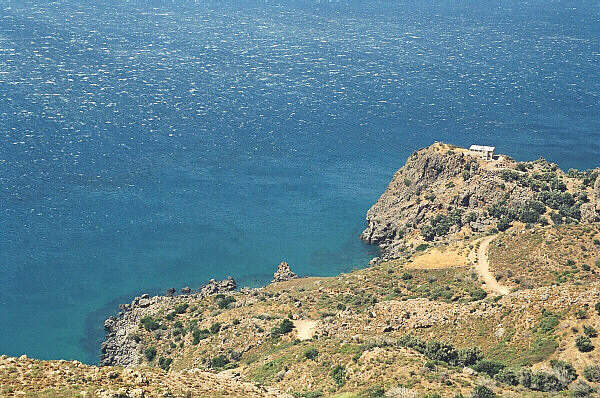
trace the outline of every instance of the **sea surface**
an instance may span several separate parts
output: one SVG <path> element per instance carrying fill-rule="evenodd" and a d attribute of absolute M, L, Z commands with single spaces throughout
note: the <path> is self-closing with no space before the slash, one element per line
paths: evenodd
<path fill-rule="evenodd" d="M 459 145 L 486 144 L 521 161 L 545 157 L 565 169 L 598 167 L 600 156 L 600 12 L 597 0 L 549 0 L 249 1 L 1 0 L 0 5 L 0 353 L 50 359 L 64 358 L 97 363 L 104 319 L 138 294 L 163 292 L 170 287 L 198 287 L 211 278 L 235 277 L 242 286 L 256 286 L 269 282 L 277 264 L 286 259 L 300 275 L 333 275 L 366 265 L 377 251 L 358 240 L 365 214 L 412 151 L 440 140 Z"/>

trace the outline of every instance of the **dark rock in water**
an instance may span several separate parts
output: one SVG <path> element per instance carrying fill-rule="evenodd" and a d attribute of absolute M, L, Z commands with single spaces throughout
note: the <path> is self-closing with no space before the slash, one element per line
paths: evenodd
<path fill-rule="evenodd" d="M 286 262 L 284 261 L 279 264 L 277 270 L 274 274 L 272 283 L 273 282 L 280 282 L 298 278 L 297 274 L 291 271 L 290 265 Z"/>
<path fill-rule="evenodd" d="M 183 288 L 182 287 L 181 292 L 184 294 L 190 294 L 192 290 L 187 286 Z"/>
<path fill-rule="evenodd" d="M 201 287 L 200 292 L 200 296 L 207 296 L 222 293 L 228 292 L 232 291 L 236 289 L 237 285 L 234 279 L 231 276 L 226 279 L 221 281 L 217 281 L 213 279 L 210 280 L 209 283 Z"/>
<path fill-rule="evenodd" d="M 167 296 L 171 297 L 172 296 L 176 293 L 176 289 L 174 288 L 171 288 L 167 289 L 167 293 L 166 291 Z"/>

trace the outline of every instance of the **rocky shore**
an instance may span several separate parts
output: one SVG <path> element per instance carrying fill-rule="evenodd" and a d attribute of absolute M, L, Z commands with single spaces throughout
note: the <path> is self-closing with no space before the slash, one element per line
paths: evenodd
<path fill-rule="evenodd" d="M 101 346 L 102 355 L 100 361 L 100 366 L 133 366 L 139 364 L 142 358 L 144 347 L 136 337 L 136 332 L 142 319 L 146 316 L 151 315 L 156 312 L 158 308 L 169 308 L 193 299 L 199 299 L 213 295 L 233 292 L 237 287 L 235 280 L 230 277 L 220 282 L 212 279 L 195 293 L 188 287 L 182 288 L 182 295 L 174 296 L 174 289 L 168 289 L 167 295 L 150 297 L 147 293 L 135 298 L 130 304 L 123 304 L 118 307 L 122 310 L 116 316 L 108 318 L 104 323 L 106 334 L 105 340 Z"/>

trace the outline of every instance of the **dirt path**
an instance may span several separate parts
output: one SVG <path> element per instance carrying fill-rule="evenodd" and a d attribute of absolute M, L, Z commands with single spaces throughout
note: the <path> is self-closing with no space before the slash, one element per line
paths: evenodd
<path fill-rule="evenodd" d="M 502 295 L 507 295 L 510 291 L 508 287 L 500 285 L 497 281 L 492 273 L 491 273 L 487 254 L 487 250 L 490 243 L 497 235 L 493 235 L 483 238 L 479 243 L 480 245 L 477 254 L 476 270 L 485 283 L 484 287 L 487 291 Z"/>
<path fill-rule="evenodd" d="M 309 320 L 294 320 L 293 322 L 296 330 L 297 337 L 300 341 L 312 339 L 314 334 L 317 323 L 317 321 Z"/>

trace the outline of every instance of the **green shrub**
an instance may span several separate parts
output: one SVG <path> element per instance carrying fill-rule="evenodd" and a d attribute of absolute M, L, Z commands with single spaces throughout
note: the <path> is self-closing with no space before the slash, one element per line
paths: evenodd
<path fill-rule="evenodd" d="M 471 347 L 473 348 L 469 348 L 463 349 L 458 351 L 458 365 L 463 366 L 471 366 L 483 359 L 483 354 L 480 349 L 476 347 Z"/>
<path fill-rule="evenodd" d="M 598 336 L 598 334 L 597 330 L 593 327 L 588 325 L 584 325 L 583 328 L 583 330 L 584 334 L 590 338 L 594 338 Z"/>
<path fill-rule="evenodd" d="M 217 306 L 221 309 L 225 309 L 228 308 L 229 304 L 233 303 L 236 301 L 234 297 L 232 296 L 225 296 L 225 297 L 217 299 L 216 302 Z"/>
<path fill-rule="evenodd" d="M 551 360 L 550 365 L 556 376 L 563 386 L 563 388 L 565 387 L 573 381 L 577 379 L 578 376 L 576 371 L 573 366 L 569 363 L 564 361 L 558 360 Z"/>
<path fill-rule="evenodd" d="M 578 336 L 575 341 L 576 346 L 580 352 L 588 352 L 593 351 L 594 347 L 589 337 L 585 336 L 581 335 L 583 336 Z"/>
<path fill-rule="evenodd" d="M 342 387 L 345 384 L 346 380 L 346 371 L 344 367 L 340 365 L 338 365 L 330 372 L 331 376 L 335 383 L 338 387 Z"/>
<path fill-rule="evenodd" d="M 505 365 L 499 362 L 490 360 L 481 360 L 472 368 L 478 372 L 487 374 L 491 377 L 494 377 L 501 369 L 505 368 Z"/>
<path fill-rule="evenodd" d="M 600 365 L 589 365 L 584 368 L 583 374 L 586 380 L 593 382 L 599 383 L 600 381 Z"/>
<path fill-rule="evenodd" d="M 145 358 L 146 358 L 148 362 L 152 362 L 155 357 L 156 357 L 157 351 L 155 347 L 153 346 L 149 346 L 151 347 L 146 348 L 144 352 Z"/>
<path fill-rule="evenodd" d="M 319 352 L 316 348 L 312 347 L 305 350 L 303 356 L 308 359 L 312 360 L 316 359 L 319 353 Z"/>
<path fill-rule="evenodd" d="M 425 251 L 428 247 L 429 249 L 429 245 L 425 243 L 421 244 L 420 244 L 414 249 L 417 251 Z"/>
<path fill-rule="evenodd" d="M 299 397 L 306 398 L 319 398 L 323 396 L 323 393 L 320 391 L 315 391 L 311 392 L 307 392 L 299 395 L 301 396 Z"/>
<path fill-rule="evenodd" d="M 506 368 L 499 370 L 497 374 L 494 377 L 494 379 L 505 384 L 513 386 L 517 386 L 519 383 L 519 375 L 515 370 L 507 368 Z"/>
<path fill-rule="evenodd" d="M 563 385 L 554 374 L 543 372 L 537 372 L 532 374 L 530 388 L 533 390 L 546 392 L 555 391 L 559 391 L 563 389 Z"/>
<path fill-rule="evenodd" d="M 426 357 L 435 361 L 442 361 L 448 363 L 457 363 L 458 356 L 458 352 L 452 345 L 436 341 L 428 341 L 425 346 L 425 350 L 424 354 Z"/>
<path fill-rule="evenodd" d="M 532 379 L 533 375 L 530 369 L 522 369 L 519 374 L 519 383 L 523 386 L 527 388 L 531 388 Z"/>
<path fill-rule="evenodd" d="M 192 344 L 195 345 L 199 344 L 200 341 L 207 338 L 210 334 L 211 333 L 207 330 L 205 329 L 201 330 L 195 329 L 192 332 Z"/>
<path fill-rule="evenodd" d="M 216 322 L 212 324 L 209 329 L 209 332 L 213 334 L 217 334 L 221 329 L 221 323 L 217 322 Z"/>
<path fill-rule="evenodd" d="M 171 365 L 172 361 L 172 359 L 170 358 L 160 357 L 158 362 L 160 369 L 161 367 L 164 371 L 168 371 Z"/>
<path fill-rule="evenodd" d="M 584 381 L 580 380 L 572 385 L 571 388 L 571 392 L 573 397 L 576 398 L 583 398 L 592 397 L 592 395 L 596 390 L 586 383 Z"/>
<path fill-rule="evenodd" d="M 228 358 L 224 355 L 219 355 L 213 358 L 212 357 L 210 364 L 211 368 L 216 369 L 225 367 L 230 362 Z"/>
<path fill-rule="evenodd" d="M 475 301 L 484 299 L 487 295 L 487 294 L 484 290 L 480 288 L 478 288 L 471 290 L 469 293 L 471 296 L 474 301 L 475 299 Z"/>
<path fill-rule="evenodd" d="M 413 278 L 412 274 L 406 272 L 404 273 L 400 276 L 400 279 L 404 280 L 406 280 L 404 281 L 409 280 Z"/>
<path fill-rule="evenodd" d="M 278 337 L 284 334 L 290 333 L 294 328 L 294 326 L 293 322 L 286 318 L 277 326 L 274 327 L 271 331 L 271 336 L 276 337 Z"/>
<path fill-rule="evenodd" d="M 156 330 L 160 328 L 160 323 L 155 320 L 150 316 L 145 316 L 140 320 L 140 324 L 148 331 L 152 331 Z"/>
<path fill-rule="evenodd" d="M 186 312 L 189 306 L 187 303 L 183 303 L 178 305 L 175 307 L 175 313 L 178 314 L 182 314 Z"/>
<path fill-rule="evenodd" d="M 553 332 L 556 327 L 559 323 L 559 319 L 556 315 L 549 311 L 542 310 L 542 318 L 538 326 L 538 330 L 544 333 L 548 334 Z"/>
<path fill-rule="evenodd" d="M 575 317 L 578 319 L 587 319 L 587 313 L 586 311 L 582 309 L 578 309 L 575 314 Z"/>
<path fill-rule="evenodd" d="M 485 386 L 481 385 L 475 387 L 471 394 L 471 398 L 492 398 L 496 397 L 496 394 L 489 388 Z"/>
<path fill-rule="evenodd" d="M 600 314 L 600 302 L 597 302 L 594 307 L 598 314 L 599 316 Z"/>
<path fill-rule="evenodd" d="M 512 226 L 511 222 L 509 218 L 504 216 L 497 222 L 497 229 L 502 232 L 505 231 Z"/>

